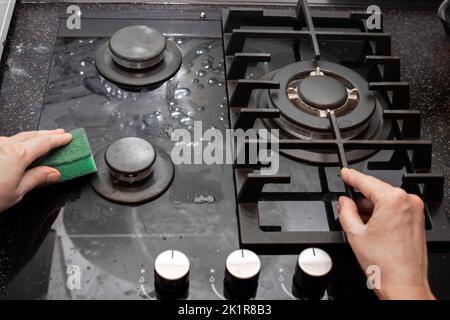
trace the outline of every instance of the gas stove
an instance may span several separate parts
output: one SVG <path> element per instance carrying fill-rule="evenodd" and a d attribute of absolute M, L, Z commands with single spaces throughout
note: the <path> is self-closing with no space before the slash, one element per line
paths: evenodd
<path fill-rule="evenodd" d="M 25 277 L 18 277 L 9 286 L 17 297 L 24 296 L 19 287 L 26 288 L 26 296 L 32 298 L 61 299 L 317 299 L 374 298 L 341 230 L 336 207 L 340 194 L 356 198 L 362 196 L 343 184 L 339 176 L 340 168 L 350 166 L 417 194 L 425 200 L 427 239 L 430 250 L 445 247 L 450 241 L 448 221 L 441 207 L 445 178 L 431 172 L 432 143 L 420 138 L 420 113 L 410 108 L 409 87 L 400 77 L 400 59 L 391 52 L 391 37 L 380 29 L 371 31 L 366 22 L 372 15 L 366 12 L 310 11 L 306 1 L 299 1 L 296 10 L 276 10 L 240 8 L 225 9 L 219 13 L 141 13 L 137 19 L 123 13 L 83 12 L 82 29 L 67 29 L 65 18 L 61 19 L 39 125 L 39 129 L 58 128 L 72 129 L 83 127 L 87 132 L 99 171 L 95 176 L 37 191 L 16 209 L 21 211 L 34 210 L 41 227 L 33 232 L 34 245 L 21 248 Z M 246 161 L 232 164 L 174 163 L 171 154 L 177 142 L 170 138 L 180 129 L 192 132 L 200 121 L 204 130 L 270 132 L 279 154 L 276 174 L 263 174 L 263 169 L 275 164 L 262 161 Z M 249 135 L 244 144 L 245 151 L 259 144 L 262 137 Z M 193 148 L 208 143 L 201 138 L 188 145 Z"/>

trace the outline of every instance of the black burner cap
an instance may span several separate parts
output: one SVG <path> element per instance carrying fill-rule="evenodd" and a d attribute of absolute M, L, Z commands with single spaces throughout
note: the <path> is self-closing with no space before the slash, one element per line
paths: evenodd
<path fill-rule="evenodd" d="M 347 101 L 347 91 L 344 85 L 337 80 L 329 76 L 323 75 L 317 75 L 313 76 L 309 76 L 300 82 L 298 89 L 298 95 L 304 102 L 311 106 L 321 110 L 334 109 L 341 107 Z"/>
<path fill-rule="evenodd" d="M 107 149 L 105 153 L 105 161 L 109 168 L 113 176 L 119 180 L 130 182 L 141 180 L 149 176 L 153 165 L 156 159 L 156 153 L 154 148 L 150 143 L 143 139 L 135 137 L 126 137 L 113 142 Z"/>
<path fill-rule="evenodd" d="M 167 44 L 166 38 L 157 30 L 147 26 L 139 25 L 126 27 L 114 33 L 109 42 L 109 47 L 115 62 L 124 67 L 134 69 L 142 69 L 151 67 L 159 63 L 163 58 L 163 54 Z"/>

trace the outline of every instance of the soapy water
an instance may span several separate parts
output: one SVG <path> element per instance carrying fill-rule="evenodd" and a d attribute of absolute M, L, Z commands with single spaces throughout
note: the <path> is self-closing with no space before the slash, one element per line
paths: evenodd
<path fill-rule="evenodd" d="M 170 138 L 170 133 L 176 128 L 185 128 L 192 131 L 194 121 L 203 120 L 205 129 L 213 127 L 223 129 L 228 128 L 228 119 L 226 107 L 225 79 L 223 53 L 220 40 L 207 41 L 196 39 L 173 37 L 170 40 L 177 44 L 183 55 L 182 66 L 176 75 L 158 88 L 144 88 L 134 91 L 122 88 L 104 78 L 96 71 L 94 58 L 97 48 L 107 40 L 103 38 L 83 39 L 81 44 L 78 39 L 63 38 L 64 44 L 55 54 L 54 66 L 58 71 L 52 73 L 46 98 L 46 105 L 61 102 L 70 101 L 73 107 L 69 108 L 70 116 L 77 125 L 85 125 L 92 127 L 104 126 L 106 120 L 109 126 L 115 126 L 126 133 L 135 130 L 159 137 Z M 92 93 L 103 99 L 102 109 L 91 108 L 86 105 L 84 101 Z M 105 119 L 105 114 L 109 114 L 109 120 Z M 89 112 L 89 117 L 84 116 L 85 112 Z"/>
<path fill-rule="evenodd" d="M 218 106 L 225 97 L 224 82 L 225 75 L 224 71 L 221 45 L 219 41 L 214 41 L 200 44 L 188 51 L 183 57 L 183 64 L 182 68 L 176 76 L 167 83 L 166 90 L 166 100 L 168 103 L 169 116 L 182 127 L 192 129 L 194 120 L 203 120 L 207 116 L 202 114 L 212 106 Z M 183 45 L 189 43 L 189 40 L 181 39 L 170 39 L 176 43 Z M 216 118 L 221 122 L 223 127 L 226 127 L 225 117 L 220 116 Z M 208 124 L 211 126 L 220 126 L 220 123 Z"/>

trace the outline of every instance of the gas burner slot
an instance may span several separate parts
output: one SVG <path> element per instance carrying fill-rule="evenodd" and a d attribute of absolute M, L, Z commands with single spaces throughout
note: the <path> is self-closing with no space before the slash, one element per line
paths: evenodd
<path fill-rule="evenodd" d="M 272 118 L 279 118 L 280 114 L 279 110 L 270 109 L 252 108 L 241 108 L 237 119 L 233 127 L 235 129 L 241 129 L 245 131 L 253 127 L 256 119 L 261 118 L 267 119 Z"/>
<path fill-rule="evenodd" d="M 372 55 L 370 56 L 366 56 L 365 61 L 366 63 L 371 64 L 377 67 L 379 72 L 382 76 L 383 81 L 392 82 L 396 82 L 400 81 L 400 58 L 396 56 L 382 56 Z"/>
<path fill-rule="evenodd" d="M 102 76 L 120 86 L 128 88 L 156 87 L 166 80 L 172 77 L 179 69 L 181 65 L 182 59 L 181 53 L 178 48 L 173 42 L 168 40 L 157 30 L 147 26 L 140 25 L 126 27 L 113 34 L 109 41 L 105 42 L 98 50 L 95 59 L 95 64 L 97 69 Z"/>
<path fill-rule="evenodd" d="M 137 137 L 125 137 L 114 142 L 105 149 L 99 152 L 95 157 L 98 169 L 98 174 L 91 179 L 91 184 L 95 191 L 105 198 L 113 202 L 128 204 L 138 204 L 148 202 L 155 199 L 165 192 L 172 182 L 174 174 L 174 168 L 169 155 L 159 148 L 154 146 L 145 140 Z"/>
<path fill-rule="evenodd" d="M 248 105 L 253 90 L 260 89 L 277 89 L 281 86 L 278 82 L 269 80 L 237 80 L 237 82 L 233 85 L 234 89 L 230 99 L 230 105 L 229 103 L 230 108 L 242 107 Z"/>
<path fill-rule="evenodd" d="M 419 197 L 422 192 L 424 201 L 428 202 L 432 202 L 439 203 L 443 201 L 444 193 L 443 194 L 445 180 L 443 176 L 433 174 L 421 173 L 411 173 L 404 175 L 402 188 L 404 188 L 407 192 L 412 193 L 419 195 Z M 417 189 L 417 185 L 423 185 L 421 192 Z"/>
<path fill-rule="evenodd" d="M 279 175 L 272 178 L 255 173 L 262 168 L 260 164 L 240 164 L 234 166 L 238 207 L 238 217 L 241 247 L 251 249 L 261 253 L 296 253 L 300 248 L 313 245 L 330 246 L 345 244 L 346 240 L 334 211 L 337 198 L 342 194 L 357 199 L 363 195 L 346 186 L 341 186 L 339 191 L 333 191 L 329 188 L 325 169 L 342 168 L 371 157 L 381 150 L 380 157 L 372 157 L 379 160 L 366 162 L 368 170 L 400 170 L 404 172 L 401 187 L 422 197 L 426 203 L 426 230 L 428 244 L 437 245 L 450 242 L 450 237 L 447 231 L 450 226 L 445 214 L 433 215 L 433 209 L 442 203 L 444 183 L 443 177 L 431 174 L 432 142 L 420 138 L 420 113 L 410 109 L 409 83 L 400 81 L 400 58 L 391 55 L 391 42 L 390 35 L 381 31 L 368 30 L 366 22 L 370 15 L 366 12 L 310 12 L 306 0 L 299 0 L 295 12 L 281 14 L 277 11 L 268 10 L 236 9 L 223 10 L 223 32 L 227 67 L 228 91 L 231 98 L 230 115 L 234 128 L 249 129 L 279 129 L 278 150 L 285 157 L 309 164 L 318 165 L 319 192 L 304 191 L 294 192 L 262 192 L 265 184 L 290 184 L 289 176 Z M 330 232 L 285 232 L 278 226 L 261 224 L 258 208 L 259 201 L 322 201 L 325 206 Z M 245 52 L 247 39 L 270 39 L 295 40 L 311 46 L 313 61 L 302 60 L 301 53 L 293 55 L 299 62 L 283 67 L 269 68 L 270 72 L 257 80 L 245 80 L 250 63 L 265 62 L 271 54 Z M 347 98 L 345 102 L 342 89 L 332 97 L 330 105 L 317 105 L 313 95 L 309 98 L 299 92 L 299 84 L 309 76 L 318 77 L 331 76 L 345 87 Z M 321 40 L 356 41 L 364 44 L 363 51 L 356 61 L 343 61 L 339 64 L 322 60 Z M 368 71 L 364 78 L 352 71 L 350 67 L 365 67 Z M 247 139 L 244 148 L 248 149 L 259 143 L 258 139 Z M 342 31 L 329 31 L 324 29 L 338 26 Z M 293 28 L 274 31 L 272 26 Z M 291 189 L 272 186 L 268 190 Z M 279 88 L 265 88 L 276 83 Z M 355 104 L 344 106 L 348 100 Z M 299 46 L 292 49 L 299 51 Z"/>
<path fill-rule="evenodd" d="M 227 72 L 227 78 L 230 80 L 236 80 L 241 78 L 245 78 L 245 75 L 248 65 L 252 63 L 265 62 L 270 62 L 271 58 L 271 55 L 267 53 L 236 53 L 231 61 L 230 66 Z"/>
<path fill-rule="evenodd" d="M 409 85 L 407 82 L 370 82 L 369 85 L 369 90 L 380 91 L 387 93 L 390 92 L 392 93 L 392 98 L 388 100 L 390 100 L 393 108 L 397 108 L 404 109 L 409 108 L 410 104 L 410 100 Z"/>

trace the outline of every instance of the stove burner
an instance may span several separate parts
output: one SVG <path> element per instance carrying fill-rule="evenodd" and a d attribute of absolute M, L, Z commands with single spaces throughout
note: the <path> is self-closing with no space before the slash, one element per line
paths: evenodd
<path fill-rule="evenodd" d="M 125 182 L 132 183 L 137 182 L 149 177 L 151 175 L 156 158 L 156 153 L 154 148 L 148 141 L 135 137 L 126 137 L 118 140 L 110 145 L 105 152 L 105 161 L 108 166 L 114 182 Z"/>
<path fill-rule="evenodd" d="M 126 68 L 141 70 L 155 65 L 162 61 L 165 48 L 166 50 L 167 41 L 165 37 L 155 29 L 143 26 L 130 26 L 117 31 L 111 38 L 109 42 L 109 49 L 111 50 L 113 60 L 120 65 Z"/>
<path fill-rule="evenodd" d="M 160 33 L 155 29 L 141 25 L 139 26 L 131 26 L 121 29 L 114 34 L 109 41 L 103 44 L 98 50 L 95 59 L 95 64 L 100 74 L 109 80 L 122 86 L 129 87 L 156 87 L 166 80 L 172 77 L 179 69 L 181 65 L 182 59 L 181 53 L 178 48 L 173 42 L 168 40 Z"/>
<path fill-rule="evenodd" d="M 279 89 L 258 90 L 255 95 L 255 103 L 259 108 L 280 109 L 280 118 L 272 118 L 260 119 L 256 121 L 256 126 L 260 128 L 267 127 L 273 129 L 279 129 L 279 139 L 333 139 L 328 117 L 328 111 L 332 109 L 337 117 L 342 138 L 350 139 L 385 140 L 391 135 L 391 121 L 382 118 L 383 110 L 389 108 L 384 99 L 376 93 L 369 90 L 369 85 L 367 81 L 354 71 L 346 67 L 335 63 L 324 61 L 301 61 L 276 70 L 264 76 L 263 80 L 272 80 L 281 84 Z M 282 150 L 280 152 L 295 159 L 310 162 L 334 165 L 338 163 L 338 158 L 334 150 L 313 151 L 301 150 Z M 377 150 L 354 150 L 347 153 L 348 161 L 355 162 L 374 154 Z"/>
<path fill-rule="evenodd" d="M 287 91 L 288 99 L 299 109 L 310 114 L 324 118 L 327 118 L 329 110 L 333 110 L 337 116 L 343 115 L 353 110 L 357 106 L 359 94 L 358 89 L 351 84 L 335 74 L 331 73 L 326 74 L 317 66 L 316 70 L 311 72 L 303 72 L 295 76 L 294 80 L 289 82 Z"/>
<path fill-rule="evenodd" d="M 170 185 L 174 175 L 174 168 L 169 155 L 162 150 L 153 146 L 145 140 L 137 137 L 126 137 L 113 142 L 110 146 L 98 153 L 95 158 L 98 169 L 98 173 L 91 182 L 94 189 L 105 198 L 114 202 L 129 204 L 135 204 L 148 202 L 160 196 Z"/>
<path fill-rule="evenodd" d="M 343 105 L 347 99 L 347 91 L 344 85 L 337 80 L 329 76 L 323 75 L 315 75 L 313 76 L 309 76 L 301 81 L 298 87 L 298 93 L 300 98 L 305 102 L 315 108 L 322 110 L 333 110 Z"/>

